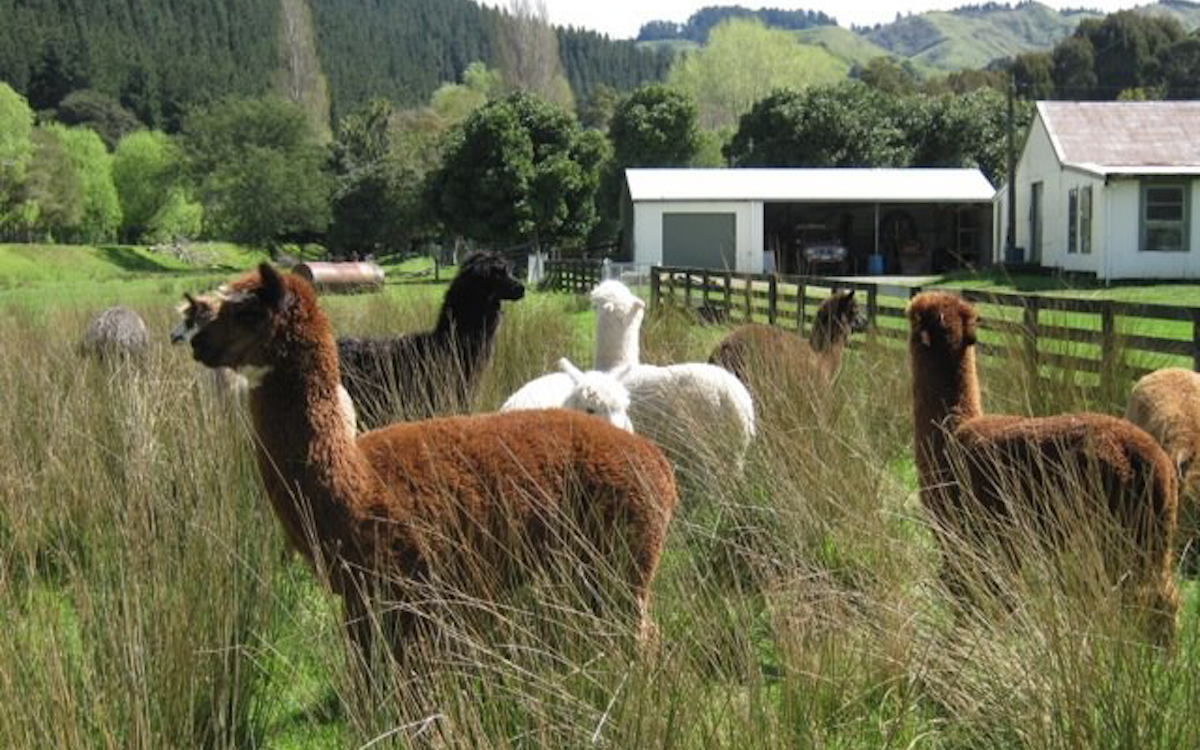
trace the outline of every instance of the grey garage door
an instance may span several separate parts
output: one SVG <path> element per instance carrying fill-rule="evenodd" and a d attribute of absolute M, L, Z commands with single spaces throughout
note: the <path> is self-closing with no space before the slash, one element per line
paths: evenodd
<path fill-rule="evenodd" d="M 664 213 L 662 230 L 663 244 L 663 265 L 731 270 L 736 270 L 736 215 L 732 213 Z"/>

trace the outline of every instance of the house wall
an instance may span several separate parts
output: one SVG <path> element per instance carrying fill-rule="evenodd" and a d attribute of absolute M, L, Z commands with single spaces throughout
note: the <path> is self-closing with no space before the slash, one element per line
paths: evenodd
<path fill-rule="evenodd" d="M 1095 273 L 1099 279 L 1145 278 L 1200 278 L 1200 179 L 1193 180 L 1190 192 L 1189 221 L 1190 251 L 1181 253 L 1143 253 L 1139 251 L 1141 183 L 1137 178 L 1105 178 L 1061 166 L 1041 117 L 1036 117 L 1017 166 L 1016 227 L 1016 245 L 1023 249 L 1026 262 L 1039 262 L 1042 266 L 1070 271 Z M 1089 186 L 1093 191 L 1092 250 L 1090 254 L 1068 253 L 1069 190 Z M 1032 184 L 1042 182 L 1042 240 L 1040 257 L 1034 257 L 1030 221 Z M 998 219 L 996 257 L 1003 260 L 1008 197 L 996 213 Z"/>
<path fill-rule="evenodd" d="M 737 271 L 747 273 L 761 273 L 763 269 L 763 203 L 759 201 L 717 202 L 636 202 L 633 206 L 633 256 L 636 263 L 658 265 L 662 263 L 663 241 L 663 215 L 669 213 L 730 213 L 735 214 Z"/>
<path fill-rule="evenodd" d="M 1200 278 L 1200 228 L 1197 221 L 1200 216 L 1200 179 L 1192 179 L 1189 194 L 1189 250 L 1185 252 L 1139 252 L 1141 181 L 1137 179 L 1111 179 L 1105 190 L 1106 238 L 1107 265 L 1098 275 L 1102 278 L 1120 279 L 1125 278 Z"/>

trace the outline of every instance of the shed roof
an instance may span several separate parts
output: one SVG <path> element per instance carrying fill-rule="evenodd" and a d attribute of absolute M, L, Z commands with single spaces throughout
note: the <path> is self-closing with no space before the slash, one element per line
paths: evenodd
<path fill-rule="evenodd" d="M 1200 131 L 1200 101 L 1160 102 L 1078 102 L 1042 101 L 1037 104 L 1038 114 L 1046 128 L 1061 164 L 1101 174 L 1200 174 L 1200 142 L 1193 135 Z"/>
<path fill-rule="evenodd" d="M 729 201 L 911 203 L 974 203 L 991 201 L 996 190 L 979 169 L 939 168 L 909 168 L 887 169 L 865 168 L 630 168 L 625 171 L 632 201 Z"/>

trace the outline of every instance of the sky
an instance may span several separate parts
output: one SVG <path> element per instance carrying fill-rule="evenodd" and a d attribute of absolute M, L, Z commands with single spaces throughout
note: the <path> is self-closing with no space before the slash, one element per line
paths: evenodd
<path fill-rule="evenodd" d="M 556 25 L 581 27 L 604 33 L 615 39 L 634 38 L 643 23 L 654 20 L 683 22 L 700 7 L 719 5 L 740 5 L 751 8 L 768 7 L 821 11 L 835 18 L 841 26 L 868 25 L 893 21 L 897 12 L 916 13 L 932 10 L 946 10 L 971 4 L 972 0 L 839 0 L 764 0 L 760 3 L 753 0 L 544 0 L 551 23 Z M 1074 0 L 1059 2 L 1041 0 L 1051 7 L 1087 7 L 1109 12 L 1148 2 L 1152 0 Z M 510 7 L 506 0 L 488 0 L 489 5 Z"/>

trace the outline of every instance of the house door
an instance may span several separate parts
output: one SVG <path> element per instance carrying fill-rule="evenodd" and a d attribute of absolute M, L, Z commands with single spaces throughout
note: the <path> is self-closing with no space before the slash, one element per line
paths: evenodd
<path fill-rule="evenodd" d="M 1029 255 L 1026 261 L 1036 264 L 1040 264 L 1042 259 L 1043 214 L 1043 182 L 1038 182 L 1031 183 L 1029 221 Z"/>

